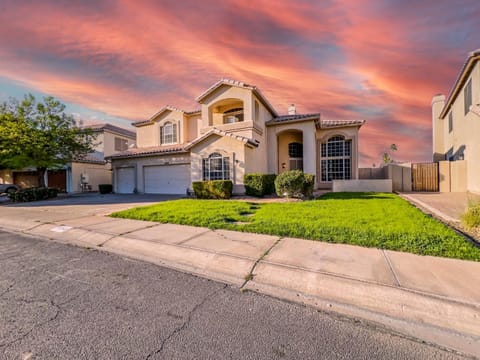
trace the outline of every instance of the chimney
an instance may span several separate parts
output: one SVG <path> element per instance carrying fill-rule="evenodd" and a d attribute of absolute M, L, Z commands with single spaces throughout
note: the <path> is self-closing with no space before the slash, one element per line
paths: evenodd
<path fill-rule="evenodd" d="M 296 109 L 295 104 L 291 104 L 290 106 L 289 104 L 288 111 L 288 115 L 296 115 Z"/>

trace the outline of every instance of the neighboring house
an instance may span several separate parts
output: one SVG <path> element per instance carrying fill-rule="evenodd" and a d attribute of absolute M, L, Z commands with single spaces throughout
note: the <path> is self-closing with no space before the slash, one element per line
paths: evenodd
<path fill-rule="evenodd" d="M 446 185 L 448 191 L 458 191 L 465 190 L 480 193 L 480 81 L 480 49 L 470 52 L 447 98 L 441 94 L 433 97 L 432 104 L 433 138 L 433 161 L 439 162 L 442 167 L 447 164 L 451 177 Z M 439 185 L 442 189 L 442 178 Z M 442 163 L 443 159 L 450 163 Z"/>
<path fill-rule="evenodd" d="M 244 193 L 243 176 L 248 173 L 279 173 L 296 168 L 315 175 L 318 188 L 330 188 L 334 179 L 358 179 L 358 131 L 364 120 L 321 120 L 320 114 L 297 114 L 293 105 L 289 107 L 287 115 L 279 115 L 257 87 L 237 81 L 224 79 L 216 83 L 195 99 L 201 106 L 201 110 L 188 112 L 171 106 L 165 106 L 149 119 L 133 123 L 137 130 L 137 147 L 111 156 L 114 180 L 114 191 L 118 193 L 131 193 L 135 191 L 146 193 L 184 194 L 194 181 L 222 179 L 233 180 L 234 193 Z"/>
<path fill-rule="evenodd" d="M 110 156 L 118 152 L 122 152 L 127 150 L 131 147 L 135 146 L 136 137 L 135 132 L 131 131 L 109 124 L 88 125 L 85 127 L 91 129 L 96 137 L 94 151 L 86 156 L 82 159 L 68 164 L 62 169 L 48 170 L 46 174 L 46 184 L 51 187 L 55 187 L 67 192 L 98 191 L 98 185 L 103 183 L 112 184 L 112 177 L 111 164 L 106 162 L 105 157 Z M 39 185 L 38 173 L 34 167 L 30 169 L 14 170 L 0 170 L 0 182 L 9 183 L 13 183 L 23 188 L 25 188 Z"/>

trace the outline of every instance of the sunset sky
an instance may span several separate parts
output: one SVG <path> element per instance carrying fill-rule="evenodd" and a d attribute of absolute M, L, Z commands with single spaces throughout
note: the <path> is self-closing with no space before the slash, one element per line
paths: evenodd
<path fill-rule="evenodd" d="M 431 97 L 438 93 L 448 93 L 468 53 L 480 47 L 480 0 L 332 0 L 300 1 L 272 0 L 135 0 L 44 0 L 40 1 L 0 0 L 0 102 L 30 92 L 37 96 L 52 95 L 68 105 L 68 111 L 90 122 L 109 122 L 126 127 L 133 121 L 146 119 L 167 103 L 188 110 L 199 109 L 194 98 L 221 78 L 231 78 L 258 86 L 279 113 L 286 113 L 288 104 L 295 103 L 299 113 L 320 112 L 322 119 L 366 119 L 366 123 L 360 132 L 361 166 L 379 165 L 383 151 L 392 143 L 398 144 L 397 160 L 427 161 L 431 160 Z"/>

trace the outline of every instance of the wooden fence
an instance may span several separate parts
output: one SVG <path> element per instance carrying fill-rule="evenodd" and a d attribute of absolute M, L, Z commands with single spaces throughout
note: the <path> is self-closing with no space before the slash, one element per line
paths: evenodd
<path fill-rule="evenodd" d="M 413 163 L 412 166 L 412 179 L 413 191 L 438 192 L 439 190 L 439 178 L 438 163 Z"/>

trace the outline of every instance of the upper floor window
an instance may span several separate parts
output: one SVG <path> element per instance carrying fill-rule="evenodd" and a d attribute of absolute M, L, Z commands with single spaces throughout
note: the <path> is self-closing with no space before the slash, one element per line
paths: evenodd
<path fill-rule="evenodd" d="M 177 142 L 177 125 L 173 123 L 169 122 L 166 122 L 161 128 L 161 143 L 162 145 L 167 144 L 172 144 Z"/>
<path fill-rule="evenodd" d="M 464 106 L 465 116 L 469 111 L 470 107 L 472 104 L 472 80 L 470 79 L 466 85 L 464 91 Z"/>
<path fill-rule="evenodd" d="M 222 157 L 222 155 L 218 153 L 213 153 L 207 158 L 202 159 L 202 166 L 203 180 L 230 180 L 230 164 L 229 157 Z"/>
<path fill-rule="evenodd" d="M 128 140 L 123 138 L 115 137 L 114 142 L 114 150 L 117 151 L 126 151 L 128 148 Z"/>
<path fill-rule="evenodd" d="M 448 118 L 448 125 L 449 133 L 452 132 L 453 128 L 453 112 L 450 112 Z"/>
<path fill-rule="evenodd" d="M 223 123 L 226 124 L 245 121 L 244 120 L 244 113 L 243 108 L 235 108 L 224 112 L 223 115 Z"/>

